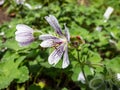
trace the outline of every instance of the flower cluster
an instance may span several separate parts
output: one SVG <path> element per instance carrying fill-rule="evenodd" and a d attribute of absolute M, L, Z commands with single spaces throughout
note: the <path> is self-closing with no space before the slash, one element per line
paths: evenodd
<path fill-rule="evenodd" d="M 50 55 L 48 58 L 48 60 L 49 64 L 54 65 L 56 65 L 62 57 L 63 55 L 63 59 L 62 68 L 65 68 L 70 64 L 68 56 L 68 44 L 70 41 L 70 36 L 69 31 L 65 24 L 64 23 L 65 30 L 64 30 L 65 32 L 63 33 L 57 20 L 55 17 L 56 16 L 51 15 L 47 16 L 45 18 L 50 25 L 52 26 L 55 31 L 57 35 L 57 36 L 50 35 L 50 34 L 41 35 L 40 34 L 39 39 L 44 41 L 39 45 L 44 48 L 50 47 L 54 47 L 55 49 Z M 25 25 L 21 24 L 20 24 L 16 26 L 17 31 L 15 32 L 16 38 L 15 36 L 16 40 L 17 41 L 18 41 L 21 46 L 24 46 L 30 44 L 33 40 L 34 42 L 33 29 Z"/>

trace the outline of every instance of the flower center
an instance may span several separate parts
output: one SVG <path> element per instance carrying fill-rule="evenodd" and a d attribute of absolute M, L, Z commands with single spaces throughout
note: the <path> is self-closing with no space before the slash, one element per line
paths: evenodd
<path fill-rule="evenodd" d="M 66 38 L 64 36 L 62 39 L 62 42 L 67 44 L 68 42 Z"/>

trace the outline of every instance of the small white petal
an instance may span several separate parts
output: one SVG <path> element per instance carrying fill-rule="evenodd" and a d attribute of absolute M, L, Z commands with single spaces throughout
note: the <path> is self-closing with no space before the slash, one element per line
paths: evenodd
<path fill-rule="evenodd" d="M 112 44 L 117 45 L 117 42 L 115 40 L 109 39 L 109 42 Z"/>
<path fill-rule="evenodd" d="M 84 84 L 85 83 L 85 79 L 83 73 L 81 71 L 78 76 L 78 79 L 76 80 L 80 81 Z"/>
<path fill-rule="evenodd" d="M 120 82 L 120 73 L 117 73 L 117 78 Z"/>
<path fill-rule="evenodd" d="M 90 68 L 91 73 L 94 74 L 94 69 L 92 68 Z"/>
<path fill-rule="evenodd" d="M 5 35 L 5 33 L 3 32 L 1 32 L 0 35 L 1 36 Z"/>
<path fill-rule="evenodd" d="M 48 60 L 49 64 L 53 64 L 56 65 L 61 58 L 63 54 L 64 50 L 64 44 L 61 44 L 58 48 L 53 51 L 48 58 Z"/>
<path fill-rule="evenodd" d="M 102 29 L 102 27 L 101 26 L 97 26 L 95 30 L 99 31 L 99 33 Z"/>
<path fill-rule="evenodd" d="M 0 0 L 0 5 L 3 5 L 5 1 L 6 0 Z"/>
<path fill-rule="evenodd" d="M 112 32 L 110 32 L 111 36 L 115 38 L 116 38 L 115 34 Z"/>
<path fill-rule="evenodd" d="M 29 9 L 31 10 L 32 8 L 33 7 L 29 4 L 27 3 L 23 4 Z"/>
<path fill-rule="evenodd" d="M 108 20 L 110 16 L 114 10 L 114 8 L 110 7 L 108 7 L 105 12 L 103 16 L 104 16 L 105 20 Z"/>
<path fill-rule="evenodd" d="M 21 32 L 29 32 L 33 33 L 33 29 L 30 27 L 26 25 L 22 24 L 18 24 L 16 27 L 17 30 Z"/>
<path fill-rule="evenodd" d="M 41 40 L 54 39 L 58 39 L 58 38 L 49 34 L 44 34 L 46 35 L 40 35 L 39 38 Z"/>
<path fill-rule="evenodd" d="M 25 0 L 16 0 L 14 1 L 18 4 L 24 4 Z"/>
<path fill-rule="evenodd" d="M 36 9 L 41 9 L 42 7 L 42 5 L 37 5 L 33 8 Z"/>
<path fill-rule="evenodd" d="M 69 63 L 70 65 L 68 54 L 68 49 L 67 47 L 64 53 L 63 60 L 62 68 L 64 68 L 68 67 Z"/>

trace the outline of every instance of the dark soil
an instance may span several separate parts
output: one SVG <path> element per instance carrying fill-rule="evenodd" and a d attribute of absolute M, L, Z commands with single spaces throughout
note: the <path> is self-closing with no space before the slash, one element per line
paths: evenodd
<path fill-rule="evenodd" d="M 9 21 L 10 19 L 10 18 L 6 13 L 6 9 L 1 7 L 0 8 L 0 24 L 4 23 L 5 21 Z"/>

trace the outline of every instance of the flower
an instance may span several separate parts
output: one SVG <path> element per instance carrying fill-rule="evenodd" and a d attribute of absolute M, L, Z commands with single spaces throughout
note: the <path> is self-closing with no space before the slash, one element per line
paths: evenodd
<path fill-rule="evenodd" d="M 24 4 L 25 0 L 15 0 L 15 1 L 18 5 L 23 4 Z"/>
<path fill-rule="evenodd" d="M 34 41 L 33 30 L 33 29 L 26 25 L 22 24 L 18 24 L 16 27 L 17 31 L 15 32 L 16 38 L 15 36 L 16 41 L 18 41 L 20 46 L 24 46 L 28 45 L 32 42 Z"/>
<path fill-rule="evenodd" d="M 85 84 L 85 80 L 84 76 L 82 72 L 80 72 L 78 76 L 78 79 L 76 80 L 83 82 L 81 83 Z"/>
<path fill-rule="evenodd" d="M 32 6 L 28 3 L 23 4 L 29 9 L 31 10 L 32 8 Z"/>
<path fill-rule="evenodd" d="M 5 1 L 6 0 L 0 0 L 0 5 L 3 5 Z"/>
<path fill-rule="evenodd" d="M 117 73 L 117 78 L 120 82 L 120 73 Z"/>
<path fill-rule="evenodd" d="M 50 55 L 48 58 L 48 60 L 49 64 L 56 65 L 58 62 L 62 57 L 63 55 L 63 59 L 62 68 L 65 68 L 69 65 L 70 61 L 69 63 L 68 52 L 68 44 L 70 40 L 70 36 L 69 31 L 65 24 L 64 23 L 65 30 L 65 34 L 63 34 L 59 24 L 56 18 L 54 17 L 56 16 L 51 15 L 47 16 L 45 18 L 49 24 L 53 27 L 55 31 L 58 36 L 59 37 L 55 36 L 49 34 L 41 35 L 40 34 L 39 39 L 44 41 L 39 45 L 42 47 L 46 47 L 44 48 L 49 47 L 55 47 L 55 49 Z"/>
<path fill-rule="evenodd" d="M 110 17 L 111 13 L 112 14 L 114 10 L 114 8 L 110 7 L 108 7 L 105 12 L 103 16 L 104 17 L 104 21 L 102 21 L 106 23 Z M 103 27 L 99 26 L 97 26 L 95 30 L 100 31 L 102 31 Z"/>
<path fill-rule="evenodd" d="M 108 7 L 105 12 L 103 16 L 104 16 L 105 19 L 104 22 L 108 22 L 107 21 L 110 17 L 110 16 L 114 10 L 114 8 L 110 7 Z"/>

